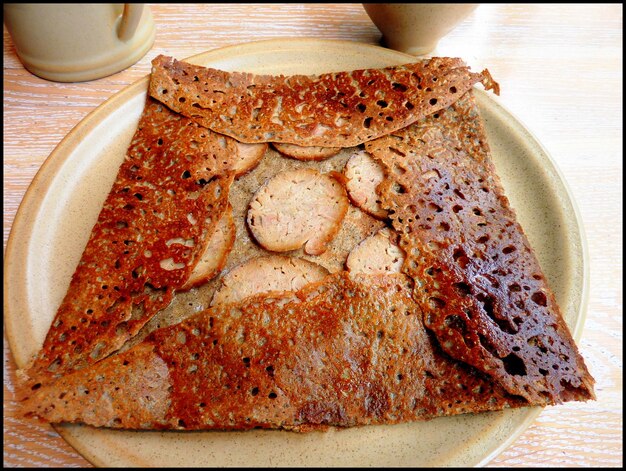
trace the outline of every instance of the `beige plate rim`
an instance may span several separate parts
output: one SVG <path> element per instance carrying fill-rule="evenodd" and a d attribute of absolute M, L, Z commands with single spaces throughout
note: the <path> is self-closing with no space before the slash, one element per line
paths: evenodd
<path fill-rule="evenodd" d="M 17 330 L 14 325 L 16 305 L 29 301 L 18 300 L 25 290 L 20 284 L 25 278 L 25 269 L 19 262 L 27 255 L 32 237 L 33 224 L 31 216 L 37 213 L 53 179 L 72 151 L 110 115 L 132 98 L 145 93 L 149 79 L 147 75 L 114 95 L 94 110 L 75 126 L 57 146 L 39 170 L 28 189 L 18 209 L 6 247 L 4 268 L 4 314 L 6 331 L 10 346 L 15 355 L 16 346 L 24 340 L 24 333 Z M 576 281 L 574 307 L 570 327 L 576 340 L 580 338 L 585 319 L 588 296 L 589 269 L 587 247 L 581 217 L 570 189 L 557 166 L 546 150 L 529 130 L 493 96 L 477 89 L 477 98 L 481 111 L 487 110 L 498 125 L 506 121 L 521 141 L 529 143 L 540 162 L 552 176 L 553 191 L 559 194 L 561 209 L 567 216 L 566 222 L 573 235 L 577 248 L 574 254 L 569 254 L 573 259 L 574 269 L 581 273 Z M 397 63 L 414 61 L 418 58 L 377 46 L 339 40 L 325 40 L 302 38 L 279 38 L 234 45 L 205 52 L 188 58 L 190 62 L 207 64 L 230 58 L 253 58 L 257 55 L 288 50 L 306 54 L 312 50 L 321 50 L 330 55 L 351 52 L 361 54 L 364 60 L 374 56 Z M 514 430 L 495 444 L 491 444 L 470 461 L 464 461 L 453 453 L 454 458 L 441 463 L 449 466 L 458 464 L 480 466 L 489 462 L 513 442 L 535 419 L 541 412 L 541 408 L 529 408 L 516 418 Z M 89 461 L 98 466 L 109 466 L 109 462 L 94 451 L 93 446 L 84 443 L 73 428 L 55 427 L 64 438 Z M 479 438 L 471 447 L 480 447 L 484 445 Z M 17 364 L 23 365 L 24 360 L 16 355 Z"/>

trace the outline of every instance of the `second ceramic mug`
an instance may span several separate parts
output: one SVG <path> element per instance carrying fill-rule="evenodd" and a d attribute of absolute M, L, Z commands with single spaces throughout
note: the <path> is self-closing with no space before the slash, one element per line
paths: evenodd
<path fill-rule="evenodd" d="M 33 74 L 52 81 L 71 82 L 91 80 L 115 73 L 132 65 L 147 53 L 155 40 L 155 27 L 149 7 L 143 4 L 4 4 L 4 21 L 15 45 L 17 54 L 24 65 Z"/>
<path fill-rule="evenodd" d="M 439 40 L 447 34 L 460 22 L 474 10 L 480 4 L 427 4 L 417 3 L 415 4 L 363 4 L 364 9 L 372 21 L 383 34 L 382 41 L 384 46 L 410 54 L 421 55 L 431 52 L 436 46 Z"/>

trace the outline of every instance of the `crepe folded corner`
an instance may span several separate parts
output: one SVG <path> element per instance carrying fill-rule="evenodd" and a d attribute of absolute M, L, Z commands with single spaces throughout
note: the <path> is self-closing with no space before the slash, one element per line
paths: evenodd
<path fill-rule="evenodd" d="M 239 303 L 214 307 L 173 326 L 155 331 L 141 343 L 127 351 L 59 379 L 53 386 L 45 386 L 33 391 L 24 405 L 29 412 L 50 421 L 81 422 L 96 426 L 138 429 L 224 429 L 281 428 L 298 430 L 332 426 L 342 427 L 423 419 L 444 415 L 490 410 L 526 405 L 526 400 L 510 394 L 483 374 L 450 358 L 437 347 L 423 326 L 419 309 L 411 297 L 411 280 L 404 276 L 367 276 L 353 280 L 345 273 L 338 273 L 292 294 L 250 297 Z"/>
<path fill-rule="evenodd" d="M 23 387 L 23 413 L 51 422 L 69 422 L 125 429 L 224 429 L 279 428 L 298 431 L 423 420 L 441 416 L 594 399 L 593 381 L 574 342 L 535 255 L 496 174 L 472 87 L 477 83 L 499 92 L 488 71 L 473 74 L 460 59 L 436 58 L 401 66 L 312 76 L 277 77 L 219 71 L 160 56 L 154 60 L 148 103 L 136 136 L 41 352 Z M 358 146 L 385 170 L 375 193 L 405 255 L 400 274 L 360 275 L 340 271 L 292 292 L 258 294 L 230 304 L 216 305 L 169 327 L 157 329 L 127 351 L 111 354 L 172 297 L 187 280 L 202 248 L 228 205 L 228 190 L 233 180 L 231 144 L 238 141 L 249 143 L 271 142 L 336 148 Z M 173 240 L 193 241 L 171 253 Z M 180 270 L 167 270 L 158 262 L 166 259 Z"/>
<path fill-rule="evenodd" d="M 152 98 L 148 98 L 136 131 L 112 188 L 103 205 L 65 296 L 53 320 L 42 347 L 29 367 L 18 371 L 18 377 L 32 386 L 48 382 L 69 372 L 95 363 L 118 349 L 138 332 L 147 321 L 170 303 L 176 290 L 186 283 L 223 214 L 228 209 L 228 194 L 233 175 L 230 170 L 235 154 L 234 140 L 212 132 L 173 112 Z"/>
<path fill-rule="evenodd" d="M 592 379 L 570 333 L 534 252 L 507 199 L 492 162 L 482 122 L 472 93 L 467 93 L 446 110 L 429 116 L 418 123 L 391 135 L 366 143 L 365 149 L 385 167 L 385 179 L 378 189 L 382 207 L 389 211 L 393 227 L 399 234 L 400 246 L 407 255 L 402 270 L 416 282 L 413 296 L 423 311 L 425 325 L 449 355 L 497 379 L 509 392 L 523 397 L 533 404 L 542 405 L 594 398 Z"/>

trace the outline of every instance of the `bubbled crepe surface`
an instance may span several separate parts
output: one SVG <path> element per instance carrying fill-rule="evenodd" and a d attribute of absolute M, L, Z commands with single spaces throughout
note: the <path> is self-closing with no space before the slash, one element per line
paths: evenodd
<path fill-rule="evenodd" d="M 174 110 L 217 132 L 231 136 L 242 142 L 274 142 L 295 144 L 301 146 L 351 147 L 404 127 L 421 117 L 447 107 L 478 82 L 498 93 L 498 87 L 487 70 L 473 74 L 462 60 L 454 58 L 438 58 L 382 69 L 368 69 L 311 76 L 295 75 L 287 77 L 227 72 L 193 65 L 160 55 L 153 59 L 149 94 Z"/>
<path fill-rule="evenodd" d="M 228 204 L 228 190 L 233 178 L 230 168 L 234 145 L 229 139 L 203 128 L 148 97 L 142 116 L 112 188 L 105 202 L 72 278 L 70 286 L 52 323 L 41 350 L 30 367 L 18 373 L 32 384 L 37 384 L 98 361 L 119 348 L 137 333 L 146 322 L 170 303 L 175 291 L 185 283 Z M 161 262 L 169 260 L 183 269 L 169 270 Z M 174 240 L 188 241 L 188 244 L 170 243 Z"/>
<path fill-rule="evenodd" d="M 379 188 L 382 207 L 390 211 L 393 227 L 399 233 L 400 245 L 407 255 L 402 270 L 417 282 L 414 297 L 423 309 L 425 326 L 434 332 L 445 351 L 455 358 L 477 367 L 503 384 L 510 393 L 524 397 L 532 404 L 543 405 L 594 398 L 593 381 L 573 340 L 532 248 L 507 199 L 492 162 L 482 122 L 472 93 L 467 93 L 450 107 L 404 129 L 365 144 L 372 157 L 385 166 L 386 178 Z"/>
<path fill-rule="evenodd" d="M 510 395 L 497 383 L 443 353 L 426 331 L 418 308 L 411 296 L 411 281 L 403 275 L 376 276 L 351 279 L 346 272 L 340 272 L 295 293 L 251 297 L 239 303 L 214 307 L 179 324 L 155 331 L 141 344 L 96 365 L 60 379 L 56 386 L 40 388 L 29 398 L 27 408 L 54 421 L 85 422 L 95 426 L 158 429 L 220 429 L 283 428 L 301 431 L 320 430 L 330 425 L 344 427 L 385 423 L 390 424 L 469 412 L 477 412 L 526 405 L 522 398 Z"/>

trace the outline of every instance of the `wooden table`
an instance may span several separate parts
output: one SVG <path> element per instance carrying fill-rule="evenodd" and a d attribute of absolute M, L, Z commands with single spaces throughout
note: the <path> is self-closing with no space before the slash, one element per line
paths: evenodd
<path fill-rule="evenodd" d="M 483 5 L 439 44 L 437 54 L 463 57 L 472 65 L 487 66 L 503 88 L 500 101 L 532 131 L 557 162 L 573 192 L 583 218 L 589 247 L 591 280 L 588 316 L 579 346 L 597 383 L 597 402 L 573 403 L 544 410 L 534 424 L 488 466 L 622 466 L 622 149 L 622 5 Z M 85 83 L 65 84 L 45 81 L 28 73 L 18 60 L 10 37 L 4 28 L 4 247 L 21 198 L 40 166 L 63 137 L 92 110 L 116 92 L 149 73 L 151 59 L 161 53 L 182 58 L 219 47 L 263 39 L 290 37 L 309 37 L 348 40 L 377 45 L 380 35 L 359 4 L 226 4 L 151 4 L 157 30 L 156 42 L 147 55 L 132 67 L 109 77 Z M 14 467 L 91 466 L 49 426 L 17 418 L 14 391 L 14 363 L 4 336 L 4 465 Z"/>

